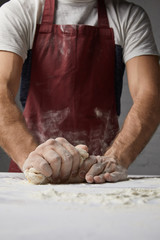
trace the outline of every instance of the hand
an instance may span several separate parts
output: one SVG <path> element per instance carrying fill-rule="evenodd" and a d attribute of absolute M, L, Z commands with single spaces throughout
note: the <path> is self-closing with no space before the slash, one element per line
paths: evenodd
<path fill-rule="evenodd" d="M 87 173 L 86 172 L 85 178 L 88 183 L 100 183 L 111 182 L 115 182 L 125 180 L 127 179 L 127 169 L 122 166 L 113 158 L 108 157 L 104 156 L 97 156 L 97 163 L 93 165 Z M 81 172 L 81 169 L 80 170 Z"/>
<path fill-rule="evenodd" d="M 80 165 L 80 155 L 77 149 L 66 140 L 67 139 L 61 138 L 57 138 L 55 139 L 50 139 L 45 142 L 37 147 L 34 151 L 30 153 L 23 166 L 23 172 L 27 169 L 34 168 L 40 173 L 46 177 L 52 177 L 54 183 L 55 182 L 66 182 L 69 178 L 71 179 L 77 176 Z M 84 145 L 80 145 L 78 146 L 84 149 L 87 150 L 87 147 Z"/>
<path fill-rule="evenodd" d="M 78 172 L 77 176 L 71 176 L 67 182 L 68 183 L 81 183 L 86 182 L 85 176 L 86 174 L 90 169 L 93 165 L 97 163 L 97 159 L 96 156 L 89 156 L 86 160 L 85 159 L 80 167 L 79 174 Z"/>

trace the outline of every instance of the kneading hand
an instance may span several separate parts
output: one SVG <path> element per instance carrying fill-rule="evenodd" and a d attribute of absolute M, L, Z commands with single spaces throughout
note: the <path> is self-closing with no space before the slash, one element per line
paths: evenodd
<path fill-rule="evenodd" d="M 127 179 L 127 169 L 122 166 L 119 164 L 118 164 L 116 160 L 112 158 L 104 156 L 97 156 L 96 159 L 97 159 L 96 163 L 92 166 L 88 172 L 86 172 L 84 171 L 85 167 L 85 161 L 82 165 L 80 169 L 79 173 L 83 172 L 84 175 L 85 173 L 85 178 L 88 183 L 100 183 L 111 182 L 115 182 L 125 180 Z"/>
<path fill-rule="evenodd" d="M 37 183 L 44 182 L 45 179 L 48 178 L 52 179 L 52 182 L 66 182 L 69 178 L 71 179 L 77 176 L 79 168 L 81 164 L 82 158 L 84 157 L 82 152 L 82 157 L 80 154 L 78 148 L 77 149 L 66 140 L 67 139 L 61 138 L 57 138 L 55 139 L 50 139 L 48 140 L 44 143 L 38 146 L 34 151 L 30 153 L 24 164 L 23 169 L 23 171 L 27 174 L 28 174 L 27 170 L 32 170 L 28 173 L 30 174 L 34 174 L 34 172 L 37 176 Z M 79 149 L 82 149 L 87 150 L 87 147 L 84 145 L 79 145 Z"/>

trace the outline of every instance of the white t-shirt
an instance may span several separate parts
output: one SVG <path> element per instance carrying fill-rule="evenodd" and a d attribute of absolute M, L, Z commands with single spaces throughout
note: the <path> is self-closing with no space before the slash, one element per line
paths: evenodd
<path fill-rule="evenodd" d="M 158 51 L 153 36 L 150 22 L 146 13 L 142 8 L 126 1 L 120 0 L 106 0 L 106 5 L 110 27 L 114 29 L 115 44 L 121 46 L 123 53 L 123 58 L 125 63 L 130 59 L 136 56 L 145 55 L 158 55 Z M 32 49 L 37 24 L 41 22 L 45 0 L 12 0 L 4 4 L 0 9 L 0 50 L 4 50 L 13 52 L 21 56 L 24 61 L 27 57 L 27 52 Z M 57 0 L 56 9 L 56 13 L 55 24 L 82 24 L 96 26 L 98 21 L 97 7 L 97 0 Z"/>

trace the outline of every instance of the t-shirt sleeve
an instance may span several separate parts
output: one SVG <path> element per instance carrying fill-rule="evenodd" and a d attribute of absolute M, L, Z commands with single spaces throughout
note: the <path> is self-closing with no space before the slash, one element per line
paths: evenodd
<path fill-rule="evenodd" d="M 0 9 L 0 50 L 8 51 L 13 52 L 17 54 L 22 57 L 23 61 L 27 58 L 27 54 L 28 50 L 32 48 L 33 43 L 37 24 L 40 21 L 43 9 L 43 5 L 45 0 L 34 0 L 30 1 L 22 0 L 10 0 L 10 1 L 3 5 Z"/>
<path fill-rule="evenodd" d="M 22 9 L 20 9 L 20 5 L 15 1 L 14 0 L 14 5 L 12 1 L 11 2 L 4 4 L 0 9 L 0 50 L 3 50 L 13 52 L 17 54 L 22 57 L 24 62 L 27 55 L 28 44 L 27 43 L 27 32 L 28 30 L 25 21 L 19 13 Z"/>
<path fill-rule="evenodd" d="M 133 4 L 128 14 L 124 27 L 124 38 L 123 43 L 124 41 L 123 51 L 123 55 L 125 64 L 129 59 L 130 59 L 137 56 L 148 55 L 159 55 L 154 38 L 150 21 L 147 14 L 146 13 L 142 8 Z"/>

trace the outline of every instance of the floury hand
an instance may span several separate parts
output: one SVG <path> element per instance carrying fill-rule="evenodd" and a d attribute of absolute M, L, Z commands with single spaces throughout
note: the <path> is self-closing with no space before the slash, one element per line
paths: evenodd
<path fill-rule="evenodd" d="M 83 145 L 78 145 L 75 147 L 69 143 L 66 139 L 62 138 L 57 138 L 55 139 L 50 139 L 44 143 L 38 146 L 34 151 L 30 153 L 24 164 L 23 169 L 25 175 L 29 182 L 34 184 L 55 183 L 72 183 L 70 182 L 76 183 L 85 181 L 85 175 L 82 180 L 78 175 L 78 171 L 84 160 L 89 157 L 88 150 L 87 146 Z M 91 159 L 92 164 L 87 165 L 86 171 L 89 171 L 90 166 L 94 164 L 96 160 Z"/>
<path fill-rule="evenodd" d="M 96 159 L 96 163 L 92 165 L 90 169 L 85 175 L 86 182 L 91 183 L 100 183 L 111 182 L 115 182 L 125 180 L 127 179 L 127 169 L 120 165 L 114 158 L 103 156 L 97 156 Z M 85 167 L 85 162 L 84 162 L 79 172 L 79 173 L 84 172 L 83 169 L 84 165 Z"/>

